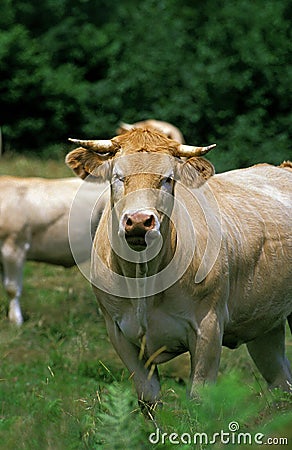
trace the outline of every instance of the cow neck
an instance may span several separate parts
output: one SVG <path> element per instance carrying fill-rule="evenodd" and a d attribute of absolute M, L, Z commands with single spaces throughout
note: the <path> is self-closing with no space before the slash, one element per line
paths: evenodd
<path fill-rule="evenodd" d="M 143 334 L 145 332 L 147 325 L 147 317 L 146 308 L 147 304 L 146 300 L 147 288 L 147 281 L 148 263 L 136 263 L 136 274 L 137 292 L 139 293 L 139 297 L 137 299 L 133 299 L 132 302 L 133 306 L 136 311 L 137 321 L 140 326 L 140 330 L 139 334 Z"/>
<path fill-rule="evenodd" d="M 172 254 L 175 250 L 171 245 L 173 231 L 171 222 L 165 227 L 168 232 L 164 234 L 164 251 L 152 261 L 140 263 L 137 263 L 135 268 L 136 286 L 136 292 L 138 293 L 138 297 L 131 300 L 132 306 L 136 314 L 137 322 L 139 325 L 139 335 L 144 336 L 147 329 L 147 310 L 154 300 L 153 296 L 148 296 L 149 289 L 151 291 L 154 286 L 150 286 L 150 282 L 155 285 L 155 279 L 151 275 L 158 273 L 164 268 L 165 268 L 172 258 Z"/>
<path fill-rule="evenodd" d="M 139 335 L 143 336 L 147 329 L 147 313 L 148 309 L 153 303 L 154 299 L 152 295 L 149 298 L 149 291 L 152 293 L 155 287 L 156 279 L 152 275 L 159 273 L 162 269 L 166 267 L 170 260 L 175 249 L 172 248 L 171 243 L 173 234 L 172 223 L 165 224 L 164 232 L 164 245 L 159 255 L 152 260 L 148 262 L 127 263 L 116 254 L 113 254 L 114 263 L 114 267 L 118 269 L 119 273 L 126 277 L 126 285 L 127 283 L 127 277 L 135 278 L 135 297 L 132 297 L 130 301 L 139 326 Z M 132 292 L 133 287 L 129 283 L 128 288 L 128 293 Z"/>

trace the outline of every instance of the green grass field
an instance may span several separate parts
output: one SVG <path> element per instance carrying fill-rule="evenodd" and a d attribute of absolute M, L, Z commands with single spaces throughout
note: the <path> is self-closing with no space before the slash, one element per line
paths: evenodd
<path fill-rule="evenodd" d="M 156 413 L 156 422 L 146 421 L 137 407 L 136 396 L 129 375 L 113 351 L 105 330 L 103 319 L 99 314 L 91 288 L 76 267 L 69 269 L 30 262 L 25 267 L 23 296 L 21 302 L 26 322 L 19 330 L 11 326 L 6 317 L 7 302 L 1 285 L 0 331 L 0 450 L 46 450 L 145 449 L 194 448 L 199 449 L 246 448 L 257 449 L 260 444 L 255 442 L 256 433 L 262 433 L 262 443 L 270 444 L 269 438 L 275 443 L 268 448 L 292 448 L 292 403 L 290 398 L 282 392 L 269 392 L 243 347 L 233 351 L 224 348 L 218 382 L 215 386 L 204 387 L 201 391 L 199 400 L 187 401 L 185 384 L 188 374 L 188 359 L 185 355 L 161 367 L 163 407 Z M 24 157 L 14 158 L 10 156 L 0 159 L 0 174 L 15 174 L 23 176 L 36 176 L 59 177 L 72 175 L 63 162 L 30 160 Z M 287 354 L 292 361 L 292 339 L 287 331 Z M 241 427 L 237 433 L 228 428 L 234 421 Z M 220 433 L 224 432 L 225 445 L 214 433 Z M 197 444 L 187 441 L 197 433 Z M 247 434 L 238 442 L 240 432 Z M 157 435 L 156 427 L 161 430 Z"/>

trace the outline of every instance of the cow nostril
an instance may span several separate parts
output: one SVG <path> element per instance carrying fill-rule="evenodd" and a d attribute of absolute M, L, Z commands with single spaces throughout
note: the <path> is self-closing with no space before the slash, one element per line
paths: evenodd
<path fill-rule="evenodd" d="M 147 228 L 149 228 L 153 226 L 154 220 L 154 218 L 152 214 L 149 218 L 144 221 L 144 226 Z"/>
<path fill-rule="evenodd" d="M 130 214 L 125 214 L 122 221 L 124 230 L 128 236 L 130 235 L 136 235 L 143 236 L 149 231 L 155 228 L 156 222 L 154 214 L 147 214 L 143 212 L 138 211 L 138 212 Z"/>

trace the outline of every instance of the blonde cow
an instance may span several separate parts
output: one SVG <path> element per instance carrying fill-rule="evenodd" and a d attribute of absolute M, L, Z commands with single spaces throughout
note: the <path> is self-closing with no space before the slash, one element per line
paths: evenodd
<path fill-rule="evenodd" d="M 252 358 L 269 385 L 291 391 L 291 373 L 289 363 L 285 355 L 285 324 L 292 312 L 292 239 L 291 234 L 292 198 L 292 171 L 269 165 L 260 165 L 215 175 L 213 165 L 202 156 L 213 147 L 195 147 L 180 144 L 153 130 L 138 128 L 106 141 L 74 141 L 81 146 L 67 155 L 67 164 L 84 179 L 89 173 L 99 181 L 111 183 L 110 199 L 100 221 L 93 246 L 91 281 L 105 319 L 109 336 L 114 347 L 131 374 L 140 402 L 150 408 L 159 400 L 160 387 L 157 366 L 184 352 L 189 352 L 191 358 L 190 393 L 195 396 L 197 384 L 216 380 L 222 345 L 233 348 L 245 343 Z"/>

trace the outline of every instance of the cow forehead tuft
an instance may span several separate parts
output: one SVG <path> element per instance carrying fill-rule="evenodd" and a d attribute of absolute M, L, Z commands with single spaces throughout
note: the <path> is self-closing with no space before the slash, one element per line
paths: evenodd
<path fill-rule="evenodd" d="M 121 173 L 125 176 L 128 176 L 140 173 L 147 173 L 159 175 L 164 175 L 173 169 L 175 162 L 175 158 L 168 154 L 162 153 L 158 153 L 145 152 L 141 153 L 123 154 L 116 158 L 114 164 L 114 172 Z"/>
<path fill-rule="evenodd" d="M 162 153 L 171 155 L 175 154 L 179 146 L 179 143 L 166 137 L 165 135 L 159 132 L 152 129 L 141 129 L 137 128 L 114 138 L 113 141 L 118 143 L 121 149 L 121 154 L 143 153 Z"/>

